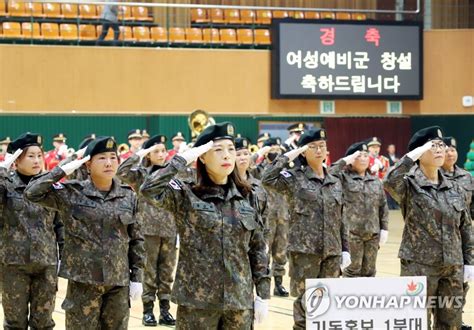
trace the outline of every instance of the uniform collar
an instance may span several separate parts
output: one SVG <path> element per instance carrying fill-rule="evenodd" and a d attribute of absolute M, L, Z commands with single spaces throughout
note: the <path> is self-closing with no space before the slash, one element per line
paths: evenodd
<path fill-rule="evenodd" d="M 107 195 L 104 199 L 104 197 L 101 192 L 97 189 L 90 178 L 82 183 L 83 187 L 83 188 L 82 192 L 87 196 L 92 197 L 97 197 L 106 200 L 110 200 L 119 197 L 125 197 L 124 192 L 121 188 L 120 182 L 115 178 L 113 178 L 112 186 L 111 190 Z"/>
<path fill-rule="evenodd" d="M 454 171 L 452 172 L 448 172 L 441 168 L 441 172 L 447 177 L 454 179 L 465 176 L 466 174 L 463 169 L 462 169 L 456 165 L 454 165 Z"/>
<path fill-rule="evenodd" d="M 439 184 L 437 185 L 434 184 L 429 181 L 428 180 L 419 167 L 419 165 L 415 164 L 410 170 L 407 175 L 409 177 L 413 178 L 416 183 L 421 187 L 433 187 L 440 190 L 452 187 L 452 183 L 450 182 L 442 175 L 440 170 L 438 170 Z"/>
<path fill-rule="evenodd" d="M 337 182 L 337 178 L 332 175 L 328 173 L 327 168 L 323 166 L 323 171 L 325 176 L 324 179 L 317 177 L 313 170 L 312 170 L 310 166 L 306 166 L 303 170 L 304 173 L 307 178 L 311 180 L 315 180 L 322 181 L 323 185 L 330 184 Z"/>
<path fill-rule="evenodd" d="M 367 171 L 365 176 L 361 176 L 357 173 L 353 171 L 349 171 L 348 173 L 351 178 L 355 180 L 372 181 L 376 179 L 376 177 L 372 175 Z"/>
<path fill-rule="evenodd" d="M 228 195 L 224 196 L 225 192 L 223 188 L 219 186 L 215 186 L 207 187 L 206 188 L 199 191 L 198 194 L 199 194 L 201 199 L 210 199 L 215 198 L 223 200 L 228 201 L 234 198 L 241 199 L 243 199 L 243 197 L 233 181 L 233 180 L 229 179 L 228 185 L 229 185 L 228 189 L 227 194 Z"/>

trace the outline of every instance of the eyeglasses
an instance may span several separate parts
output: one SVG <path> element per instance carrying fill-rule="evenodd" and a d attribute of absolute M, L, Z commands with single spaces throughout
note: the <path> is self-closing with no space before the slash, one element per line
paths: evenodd
<path fill-rule="evenodd" d="M 308 149 L 315 150 L 326 150 L 327 148 L 327 146 L 325 145 L 321 146 L 315 145 L 308 145 Z"/>
<path fill-rule="evenodd" d="M 444 142 L 432 142 L 432 146 L 431 146 L 430 150 L 434 152 L 435 151 L 439 148 L 439 149 L 444 150 L 445 150 L 447 146 L 446 145 Z"/>

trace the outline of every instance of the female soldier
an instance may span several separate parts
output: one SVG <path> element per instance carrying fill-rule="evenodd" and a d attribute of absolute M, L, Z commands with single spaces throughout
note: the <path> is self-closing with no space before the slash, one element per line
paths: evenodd
<path fill-rule="evenodd" d="M 427 296 L 444 298 L 451 297 L 463 297 L 463 264 L 465 280 L 471 280 L 474 276 L 472 251 L 473 247 L 471 235 L 471 219 L 464 200 L 465 194 L 459 186 L 446 179 L 439 171 L 445 159 L 445 145 L 442 139 L 442 133 L 440 127 L 434 126 L 417 131 L 411 139 L 408 146 L 409 151 L 386 176 L 384 186 L 401 207 L 405 223 L 399 254 L 402 276 L 427 276 Z M 457 329 L 461 327 L 461 303 L 452 304 L 429 306 L 429 315 L 434 314 L 434 329 Z"/>
<path fill-rule="evenodd" d="M 56 213 L 45 209 L 25 199 L 22 194 L 31 178 L 42 171 L 44 163 L 41 135 L 30 133 L 25 133 L 12 142 L 7 149 L 14 155 L 0 163 L 0 225 L 2 229 L 2 242 L 1 249 L 4 281 L 3 294 L 4 325 L 5 329 L 26 329 L 30 327 L 36 329 L 52 329 L 55 325 L 52 316 L 55 305 L 55 297 L 57 286 L 57 263 L 58 247 L 54 221 Z M 16 170 L 10 172 L 10 166 L 16 163 Z"/>
<path fill-rule="evenodd" d="M 470 173 L 456 165 L 458 159 L 457 146 L 457 142 L 455 138 L 451 137 L 444 137 L 443 140 L 447 147 L 445 160 L 441 170 L 444 176 L 449 180 L 453 180 L 463 188 L 466 192 L 467 206 L 470 210 L 471 220 L 474 215 L 474 203 L 472 199 L 472 195 L 474 188 L 474 179 Z M 467 293 L 469 289 L 468 281 L 463 282 L 463 307 L 465 306 Z M 473 328 L 468 325 L 463 323 L 462 324 L 461 330 L 470 330 Z"/>
<path fill-rule="evenodd" d="M 172 212 L 157 207 L 144 198 L 140 197 L 137 217 L 145 239 L 146 263 L 144 273 L 144 291 L 142 295 L 143 309 L 143 318 L 142 323 L 146 326 L 156 326 L 157 322 L 153 313 L 154 301 L 159 297 L 160 307 L 159 324 L 174 325 L 175 321 L 169 311 L 170 305 L 171 286 L 173 281 L 173 273 L 176 263 L 176 228 Z M 167 158 L 166 139 L 165 135 L 155 135 L 144 144 L 144 149 L 140 150 L 122 163 L 118 169 L 117 176 L 123 181 L 129 184 L 137 191 L 143 182 L 146 176 L 163 167 Z"/>
<path fill-rule="evenodd" d="M 25 191 L 26 198 L 41 205 L 59 212 L 65 225 L 65 245 L 59 275 L 69 280 L 66 297 L 62 305 L 66 313 L 66 329 L 126 329 L 128 325 L 129 311 L 129 295 L 135 299 L 141 294 L 141 274 L 144 261 L 143 238 L 135 218 L 136 198 L 131 188 L 121 184 L 114 177 L 118 167 L 117 145 L 111 137 L 100 137 L 89 144 L 82 160 L 74 160 L 32 180 Z M 75 180 L 57 183 L 64 177 L 80 167 L 85 162 L 89 172 L 89 179 L 85 181 Z"/>
<path fill-rule="evenodd" d="M 344 270 L 343 275 L 347 277 L 374 277 L 376 272 L 376 261 L 379 245 L 385 243 L 388 237 L 388 207 L 382 183 L 376 176 L 370 174 L 368 148 L 366 142 L 358 142 L 353 144 L 347 149 L 345 157 L 332 165 L 329 172 L 340 179 L 343 187 L 344 203 L 343 221 L 348 226 L 351 257 L 351 264 Z"/>
<path fill-rule="evenodd" d="M 147 177 L 141 188 L 143 195 L 174 214 L 181 242 L 175 283 L 173 289 L 173 301 L 178 304 L 177 319 L 177 329 L 251 329 L 255 311 L 255 317 L 259 322 L 267 311 L 267 303 L 262 299 L 269 299 L 269 279 L 264 239 L 258 213 L 256 200 L 250 186 L 239 175 L 235 167 L 234 127 L 228 122 L 207 127 L 198 137 L 193 148 L 173 157 L 168 165 Z M 197 159 L 197 185 L 189 184 L 173 177 Z M 253 307 L 253 283 L 256 287 L 257 296 Z"/>
<path fill-rule="evenodd" d="M 268 165 L 264 172 L 262 181 L 266 187 L 285 194 L 290 203 L 289 245 L 290 265 L 290 293 L 297 298 L 294 303 L 294 329 L 305 329 L 305 310 L 302 305 L 304 302 L 305 278 L 334 278 L 339 277 L 340 271 L 350 264 L 349 246 L 346 229 L 342 220 L 342 187 L 340 181 L 335 177 L 328 173 L 323 164 L 327 153 L 326 140 L 326 132 L 322 129 L 312 129 L 303 133 L 298 142 L 299 148 L 288 152 L 276 159 L 275 163 Z M 300 154 L 302 154 L 300 161 L 305 165 L 289 170 L 284 169 Z"/>

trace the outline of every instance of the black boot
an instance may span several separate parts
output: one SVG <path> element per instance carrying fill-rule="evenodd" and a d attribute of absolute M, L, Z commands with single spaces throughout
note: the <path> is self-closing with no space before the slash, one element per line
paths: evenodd
<path fill-rule="evenodd" d="M 143 305 L 143 315 L 142 324 L 145 326 L 157 326 L 157 322 L 155 317 L 153 313 L 154 304 L 152 300 L 151 302 L 145 302 Z"/>
<path fill-rule="evenodd" d="M 280 276 L 275 276 L 274 278 L 275 282 L 274 295 L 276 296 L 287 297 L 289 296 L 289 292 L 283 287 L 282 282 L 282 277 Z"/>
<path fill-rule="evenodd" d="M 472 327 L 471 326 L 466 324 L 463 322 L 461 328 L 461 330 L 472 330 Z"/>
<path fill-rule="evenodd" d="M 163 300 L 160 300 L 160 311 L 159 324 L 162 325 L 175 325 L 176 322 L 170 312 L 169 314 L 170 305 L 169 300 Z"/>

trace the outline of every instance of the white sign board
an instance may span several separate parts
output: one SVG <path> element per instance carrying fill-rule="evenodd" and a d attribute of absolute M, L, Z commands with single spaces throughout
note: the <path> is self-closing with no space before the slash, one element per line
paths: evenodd
<path fill-rule="evenodd" d="M 371 329 L 384 330 L 427 330 L 427 316 L 426 307 L 428 303 L 426 295 L 426 276 L 414 276 L 412 277 L 384 278 L 348 278 L 326 279 L 307 279 L 304 299 L 306 314 L 306 329 L 321 330 L 367 330 Z"/>

